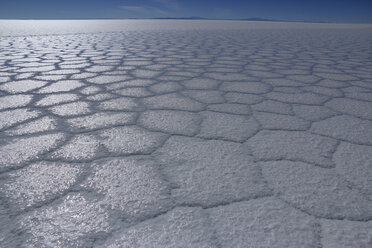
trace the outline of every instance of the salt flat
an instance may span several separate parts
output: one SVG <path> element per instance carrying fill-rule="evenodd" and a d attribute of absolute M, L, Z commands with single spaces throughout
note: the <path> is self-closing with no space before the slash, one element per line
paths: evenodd
<path fill-rule="evenodd" d="M 220 247 L 281 247 L 366 248 L 372 245 L 372 25 L 364 25 L 213 21 L 131 20 L 31 21 L 1 20 L 0 29 L 0 247 Z"/>

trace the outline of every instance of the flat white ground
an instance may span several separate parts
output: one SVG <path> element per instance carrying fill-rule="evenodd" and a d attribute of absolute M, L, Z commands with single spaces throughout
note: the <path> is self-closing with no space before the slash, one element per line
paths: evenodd
<path fill-rule="evenodd" d="M 255 247 L 281 248 L 285 247 L 362 248 L 372 247 L 372 26 L 359 25 L 237 22 L 220 21 L 0 21 L 0 247 L 129 247 Z"/>

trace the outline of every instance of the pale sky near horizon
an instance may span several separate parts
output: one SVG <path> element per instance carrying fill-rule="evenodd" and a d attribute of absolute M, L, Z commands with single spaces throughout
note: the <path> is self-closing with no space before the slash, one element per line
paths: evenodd
<path fill-rule="evenodd" d="M 279 20 L 294 21 L 336 22 L 351 23 L 372 23 L 372 0 L 228 0 L 139 0 L 66 0 L 62 1 L 52 0 L 0 0 L 0 19 L 72 19 L 76 18 L 80 19 L 89 18 L 146 18 L 169 17 L 190 17 L 194 16 L 207 18 L 226 19 L 262 18 Z"/>

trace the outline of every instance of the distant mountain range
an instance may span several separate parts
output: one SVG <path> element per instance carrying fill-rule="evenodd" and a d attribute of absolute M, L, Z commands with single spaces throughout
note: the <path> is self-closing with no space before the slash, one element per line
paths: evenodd
<path fill-rule="evenodd" d="M 160 17 L 156 18 L 147 18 L 150 19 L 166 19 L 166 20 L 170 19 L 181 20 L 231 20 L 248 21 L 280 21 L 278 20 L 270 19 L 258 18 L 254 18 L 236 19 L 218 19 L 212 18 L 194 17 Z"/>
<path fill-rule="evenodd" d="M 212 18 L 194 17 L 159 17 L 155 18 L 145 18 L 148 19 L 167 20 L 223 20 L 242 21 L 253 21 L 272 22 L 294 22 L 313 23 L 326 23 L 328 22 L 316 21 L 292 21 L 284 20 L 270 19 L 254 17 L 254 18 L 233 19 L 218 19 Z"/>
<path fill-rule="evenodd" d="M 236 21 L 246 21 L 267 22 L 292 22 L 313 23 L 330 23 L 332 22 L 316 21 L 303 21 L 299 20 L 295 21 L 283 20 L 272 19 L 260 18 L 256 17 L 254 18 L 232 19 L 224 18 L 226 19 L 220 18 L 213 18 L 193 17 L 155 17 L 151 18 L 72 18 L 50 19 L 18 19 L 21 20 L 142 20 L 140 19 L 145 20 L 143 19 L 150 20 L 215 20 Z"/>
<path fill-rule="evenodd" d="M 184 20 L 208 20 L 208 18 L 196 17 L 159 17 L 155 18 L 147 18 L 150 19 L 164 19 L 168 20 L 169 19 Z"/>
<path fill-rule="evenodd" d="M 238 20 L 247 21 L 264 21 L 279 22 L 285 22 L 282 20 L 269 19 L 261 18 L 248 18 L 244 19 L 240 19 Z"/>

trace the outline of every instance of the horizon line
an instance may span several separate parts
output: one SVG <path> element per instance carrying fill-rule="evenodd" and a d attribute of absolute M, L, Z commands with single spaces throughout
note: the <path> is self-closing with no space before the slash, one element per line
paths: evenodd
<path fill-rule="evenodd" d="M 55 20 L 190 20 L 188 21 L 197 20 L 201 21 L 206 19 L 206 21 L 211 20 L 231 21 L 262 22 L 275 22 L 292 23 L 327 24 L 372 24 L 372 22 L 341 22 L 321 21 L 317 21 L 295 20 L 282 20 L 263 18 L 215 18 L 193 17 L 160 17 L 138 18 L 101 18 L 97 17 L 97 18 L 46 18 L 39 19 L 29 18 L 0 18 L 0 20 L 38 20 L 42 21 Z"/>

